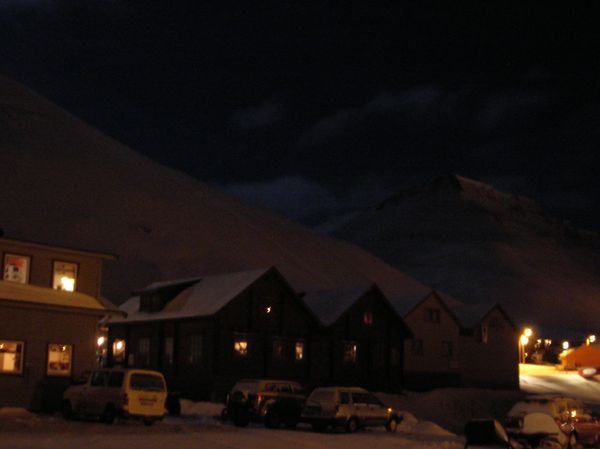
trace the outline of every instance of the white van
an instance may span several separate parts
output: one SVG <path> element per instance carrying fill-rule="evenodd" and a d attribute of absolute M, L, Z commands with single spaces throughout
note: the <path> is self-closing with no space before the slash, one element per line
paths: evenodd
<path fill-rule="evenodd" d="M 85 384 L 72 386 L 64 392 L 62 406 L 63 416 L 68 419 L 78 415 L 87 416 L 98 416 L 107 424 L 113 423 L 116 418 L 141 418 L 146 425 L 150 425 L 156 420 L 162 419 L 166 412 L 165 406 L 167 395 L 166 383 L 162 374 L 156 371 L 139 369 L 103 368 L 92 371 Z"/>
<path fill-rule="evenodd" d="M 307 399 L 301 417 L 301 421 L 311 424 L 314 430 L 321 431 L 329 426 L 336 427 L 343 426 L 348 433 L 356 432 L 360 427 L 375 426 L 385 426 L 388 431 L 395 432 L 403 417 L 394 409 L 385 405 L 371 393 L 361 387 L 323 387 L 314 389 Z"/>

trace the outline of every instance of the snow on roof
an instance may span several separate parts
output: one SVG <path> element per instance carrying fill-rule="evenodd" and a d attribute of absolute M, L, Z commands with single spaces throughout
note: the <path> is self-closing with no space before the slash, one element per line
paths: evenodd
<path fill-rule="evenodd" d="M 305 303 L 314 313 L 324 326 L 328 326 L 332 324 L 353 304 L 362 296 L 367 292 L 368 288 L 356 289 L 340 289 L 309 291 L 301 298 Z"/>
<path fill-rule="evenodd" d="M 174 319 L 207 316 L 213 315 L 271 269 L 272 268 L 252 270 L 213 276 L 204 276 L 195 284 L 185 289 L 172 299 L 161 311 L 152 313 L 139 311 L 140 297 L 136 296 L 130 298 L 121 306 L 121 310 L 127 313 L 127 318 L 111 318 L 110 323 L 158 320 Z"/>
<path fill-rule="evenodd" d="M 78 292 L 68 292 L 56 290 L 48 288 L 8 281 L 0 281 L 0 300 L 13 301 L 25 303 L 30 303 L 54 306 L 95 310 L 104 313 L 110 311 L 99 300 L 89 295 Z"/>
<path fill-rule="evenodd" d="M 136 292 L 137 293 L 147 292 L 157 290 L 164 288 L 175 286 L 183 284 L 191 284 L 199 281 L 203 278 L 199 277 L 193 277 L 191 278 L 179 279 L 173 280 L 154 282 L 148 285 L 142 289 Z"/>

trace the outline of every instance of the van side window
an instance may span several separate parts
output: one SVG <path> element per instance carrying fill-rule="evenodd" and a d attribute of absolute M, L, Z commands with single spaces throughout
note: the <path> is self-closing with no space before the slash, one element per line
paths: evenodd
<path fill-rule="evenodd" d="M 97 371 L 92 374 L 92 377 L 90 383 L 91 386 L 104 386 L 107 376 L 107 372 L 105 371 Z"/>
<path fill-rule="evenodd" d="M 340 392 L 340 404 L 348 404 L 350 403 L 350 399 L 349 394 L 348 392 Z"/>
<path fill-rule="evenodd" d="M 108 383 L 108 387 L 121 387 L 123 383 L 124 376 L 124 372 L 116 371 L 109 373 Z"/>

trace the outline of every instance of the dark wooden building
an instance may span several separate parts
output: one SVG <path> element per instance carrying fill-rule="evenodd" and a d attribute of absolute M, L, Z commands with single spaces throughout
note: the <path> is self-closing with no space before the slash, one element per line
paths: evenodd
<path fill-rule="evenodd" d="M 321 325 L 320 330 L 311 337 L 311 375 L 313 382 L 320 384 L 333 384 L 360 385 L 371 389 L 392 391 L 401 389 L 403 385 L 404 340 L 412 335 L 403 320 L 377 286 L 373 284 L 366 289 L 332 290 L 307 292 L 302 298 L 319 319 Z"/>
<path fill-rule="evenodd" d="M 127 318 L 113 318 L 109 324 L 109 344 L 112 349 L 111 363 L 158 369 L 165 374 L 171 389 L 193 399 L 221 398 L 236 380 L 245 377 L 289 378 L 304 381 L 309 378 L 309 340 L 319 326 L 317 320 L 276 268 L 269 268 L 186 280 L 151 284 L 124 303 L 121 308 L 128 313 Z"/>

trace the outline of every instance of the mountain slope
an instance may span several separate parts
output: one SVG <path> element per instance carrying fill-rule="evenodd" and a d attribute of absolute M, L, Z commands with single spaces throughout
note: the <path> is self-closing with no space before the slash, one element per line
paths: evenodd
<path fill-rule="evenodd" d="M 440 177 L 429 185 L 402 192 L 387 199 L 377 208 L 363 213 L 335 232 L 335 236 L 358 244 L 410 275 L 466 302 L 475 303 L 492 301 L 502 303 L 519 325 L 528 324 L 542 327 L 546 332 L 570 330 L 574 332 L 597 332 L 600 327 L 600 311 L 599 240 L 597 234 L 580 231 L 546 218 L 540 207 L 529 199 L 496 191 L 491 186 L 458 176 Z"/>
<path fill-rule="evenodd" d="M 248 269 L 277 266 L 297 289 L 327 288 L 361 286 L 374 281 L 389 295 L 399 300 L 424 296 L 427 288 L 358 247 L 320 235 L 272 213 L 243 203 L 182 174 L 159 165 L 102 134 L 19 84 L 0 77 L 0 224 L 7 237 L 112 253 L 119 256 L 117 261 L 107 263 L 104 275 L 104 294 L 116 303 L 122 302 L 131 291 L 154 281 Z M 217 158 L 218 154 L 207 153 L 206 158 Z"/>

